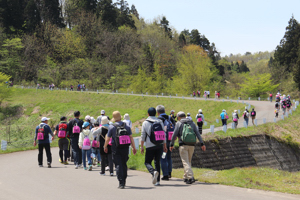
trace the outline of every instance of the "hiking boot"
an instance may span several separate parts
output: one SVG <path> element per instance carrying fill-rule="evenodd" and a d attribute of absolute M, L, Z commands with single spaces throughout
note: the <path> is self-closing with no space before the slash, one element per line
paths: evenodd
<path fill-rule="evenodd" d="M 89 165 L 88 171 L 92 171 L 92 165 Z"/>
<path fill-rule="evenodd" d="M 103 172 L 99 172 L 100 175 L 105 176 L 105 172 L 101 173 Z"/>
<path fill-rule="evenodd" d="M 51 169 L 51 163 L 49 161 L 47 164 L 49 169 L 50 167 Z"/>
<path fill-rule="evenodd" d="M 190 179 L 186 181 L 186 184 L 192 184 L 194 182 L 192 181 L 194 180 Z"/>
<path fill-rule="evenodd" d="M 119 188 L 120 189 L 124 189 L 126 187 L 123 185 L 119 185 L 118 189 Z"/>
<path fill-rule="evenodd" d="M 189 179 L 184 179 L 185 184 L 188 180 Z"/>
<path fill-rule="evenodd" d="M 168 176 L 169 180 L 172 176 L 171 175 L 171 171 Z"/>
<path fill-rule="evenodd" d="M 169 176 L 163 176 L 161 180 L 169 181 Z"/>
<path fill-rule="evenodd" d="M 153 185 L 157 186 L 160 186 L 160 182 L 159 181 L 155 184 Z"/>
<path fill-rule="evenodd" d="M 157 182 L 157 178 L 159 174 L 157 171 L 154 171 L 154 173 L 152 179 L 152 184 L 156 184 Z"/>

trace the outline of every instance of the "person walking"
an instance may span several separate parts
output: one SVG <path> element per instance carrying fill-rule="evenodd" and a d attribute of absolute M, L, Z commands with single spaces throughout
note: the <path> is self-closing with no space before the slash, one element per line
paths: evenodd
<path fill-rule="evenodd" d="M 272 102 L 273 94 L 270 92 L 269 96 L 270 100 L 271 104 Z"/>
<path fill-rule="evenodd" d="M 131 145 L 133 152 L 134 156 L 136 154 L 136 150 L 134 141 L 132 135 L 131 129 L 123 122 L 121 120 L 121 115 L 119 111 L 114 111 L 113 113 L 113 117 L 112 121 L 115 121 L 115 123 L 111 125 L 109 125 L 109 130 L 106 136 L 106 138 L 104 146 L 104 152 L 107 153 L 108 151 L 107 145 L 112 137 L 111 145 L 112 143 L 112 154 L 113 160 L 115 164 L 117 175 L 117 176 L 119 183 L 119 189 L 124 189 L 126 184 L 127 174 L 127 162 L 129 158 L 128 156 L 129 152 L 129 146 Z M 121 136 L 123 136 L 124 140 L 120 139 Z"/>
<path fill-rule="evenodd" d="M 183 164 L 184 170 L 184 182 L 186 182 L 186 184 L 191 184 L 195 182 L 194 175 L 192 169 L 192 157 L 194 152 L 196 141 L 196 136 L 201 144 L 201 148 L 204 152 L 206 149 L 201 136 L 193 121 L 189 119 L 186 119 L 186 116 L 184 112 L 180 111 L 177 115 L 178 122 L 175 126 L 174 134 L 173 134 L 170 145 L 170 151 L 172 152 L 174 145 L 175 140 L 178 136 L 179 148 L 179 153 Z"/>
<path fill-rule="evenodd" d="M 160 161 L 162 156 L 163 150 L 166 154 L 167 152 L 166 141 L 166 134 L 164 130 L 164 125 L 162 121 L 155 117 L 156 116 L 156 112 L 155 108 L 152 107 L 148 109 L 148 118 L 143 122 L 141 136 L 141 154 L 144 154 L 144 143 L 146 144 L 145 165 L 149 172 L 152 176 L 152 183 L 156 186 L 160 185 Z M 151 164 L 154 159 L 154 161 L 155 169 Z"/>
<path fill-rule="evenodd" d="M 187 118 L 192 120 L 191 114 L 189 113 L 187 113 Z"/>
<path fill-rule="evenodd" d="M 68 126 L 67 119 L 64 115 L 60 118 L 60 122 L 56 127 L 54 132 L 54 136 L 57 135 L 59 139 L 58 141 L 59 151 L 59 158 L 60 156 L 59 162 L 65 165 L 66 165 L 70 164 L 67 161 L 67 160 L 69 156 L 69 149 L 70 141 L 68 138 Z"/>
<path fill-rule="evenodd" d="M 176 121 L 175 110 L 171 110 L 169 117 L 169 119 L 172 123 L 174 126 L 176 123 Z"/>
<path fill-rule="evenodd" d="M 244 119 L 244 122 L 245 120 L 247 127 L 248 125 L 249 117 L 249 113 L 245 110 L 243 115 Z"/>
<path fill-rule="evenodd" d="M 79 119 L 80 117 L 80 111 L 75 111 L 74 114 L 74 119 L 71 120 L 70 119 L 68 129 L 69 127 L 69 132 L 71 141 L 72 153 L 74 161 L 75 169 L 78 169 L 79 165 L 80 167 L 82 163 L 82 152 L 79 148 L 78 143 L 79 139 L 79 135 L 82 129 L 83 121 Z"/>
<path fill-rule="evenodd" d="M 105 116 L 108 118 L 109 121 L 111 119 L 109 117 L 105 115 L 105 110 L 101 110 L 100 114 L 102 115 L 98 116 L 96 121 L 100 124 L 101 124 L 101 118 Z"/>
<path fill-rule="evenodd" d="M 235 128 L 237 128 L 239 117 L 236 109 L 235 111 L 234 109 L 234 113 L 232 114 L 232 118 L 235 125 Z"/>
<path fill-rule="evenodd" d="M 199 109 L 197 116 L 196 114 L 196 119 L 199 133 L 200 133 L 201 136 L 202 132 L 203 123 L 205 120 L 202 110 L 203 109 Z"/>
<path fill-rule="evenodd" d="M 127 112 L 124 116 L 124 118 L 123 122 L 126 123 L 127 126 L 130 127 L 131 130 L 132 126 L 132 122 L 131 121 L 128 113 Z"/>
<path fill-rule="evenodd" d="M 97 159 L 97 166 L 100 167 L 101 158 L 100 151 L 100 143 L 98 139 L 99 137 L 99 131 L 96 131 L 100 129 L 98 122 L 97 122 L 95 123 L 94 124 L 94 128 L 91 129 L 91 131 L 93 135 L 94 140 L 92 142 L 92 150 L 91 154 L 93 159 L 92 163 L 94 164 L 92 165 L 96 165 L 96 157 Z M 91 122 L 93 119 L 92 117 Z"/>
<path fill-rule="evenodd" d="M 86 163 L 86 157 L 88 160 L 88 166 L 89 164 L 88 170 L 91 171 L 92 169 L 91 152 L 92 142 L 94 138 L 92 133 L 90 130 L 90 123 L 88 122 L 84 122 L 82 126 L 82 131 L 79 136 L 78 146 L 82 151 L 82 159 L 84 170 L 87 170 Z"/>
<path fill-rule="evenodd" d="M 253 126 L 254 125 L 254 121 L 256 117 L 256 110 L 255 112 L 254 108 L 252 108 L 251 114 L 252 122 Z"/>
<path fill-rule="evenodd" d="M 221 114 L 220 115 L 221 120 L 222 122 L 222 126 L 226 126 L 225 125 L 227 126 L 227 122 L 228 116 L 225 109 L 223 109 Z"/>
<path fill-rule="evenodd" d="M 47 158 L 47 164 L 48 168 L 51 168 L 52 158 L 51 149 L 50 151 L 50 146 L 49 133 L 52 137 L 51 140 L 54 140 L 54 136 L 50 127 L 47 122 L 51 119 L 50 118 L 44 117 L 42 117 L 41 122 L 36 128 L 35 132 L 34 145 L 35 147 L 36 145 L 36 140 L 38 140 L 38 151 L 39 149 L 38 158 L 38 163 L 39 167 L 43 167 L 43 149 L 45 149 Z"/>
<path fill-rule="evenodd" d="M 111 145 L 108 145 L 107 148 L 108 149 L 106 153 L 104 150 L 105 138 L 108 132 L 109 126 L 109 121 L 107 117 L 105 116 L 101 118 L 101 127 L 96 131 L 99 136 L 97 140 L 100 141 L 100 145 L 101 163 L 101 170 L 100 175 L 105 175 L 105 168 L 107 165 L 109 166 L 110 176 L 113 176 L 113 163 L 112 156 Z"/>
<path fill-rule="evenodd" d="M 161 166 L 163 175 L 162 180 L 168 181 L 172 176 L 172 159 L 171 152 L 169 149 L 170 145 L 169 144 L 170 142 L 174 131 L 175 125 L 170 121 L 168 116 L 165 112 L 165 107 L 162 105 L 158 105 L 156 108 L 157 116 L 158 114 L 158 119 L 162 120 L 162 121 L 164 125 L 164 129 L 166 133 L 166 139 L 167 153 L 164 158 L 162 156 L 161 161 Z"/>

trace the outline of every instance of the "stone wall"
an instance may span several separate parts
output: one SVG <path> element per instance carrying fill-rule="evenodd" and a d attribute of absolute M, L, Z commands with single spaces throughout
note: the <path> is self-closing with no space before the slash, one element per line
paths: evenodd
<path fill-rule="evenodd" d="M 253 135 L 255 136 L 244 137 L 230 138 L 206 142 L 207 151 L 205 152 L 201 151 L 200 144 L 197 144 L 195 150 L 192 160 L 192 167 L 209 168 L 216 170 L 231 169 L 231 168 L 240 167 L 259 166 L 270 167 L 282 170 L 293 171 L 300 171 L 300 150 L 295 150 L 286 144 L 278 141 L 274 138 L 266 135 Z M 178 149 L 174 149 L 172 156 L 173 162 L 173 168 L 183 168 L 179 154 Z"/>

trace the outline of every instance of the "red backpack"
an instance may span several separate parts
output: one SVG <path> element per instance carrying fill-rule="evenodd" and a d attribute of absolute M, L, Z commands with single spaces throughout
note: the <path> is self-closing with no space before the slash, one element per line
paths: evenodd
<path fill-rule="evenodd" d="M 60 123 L 58 129 L 58 137 L 61 138 L 65 138 L 67 134 L 67 124 L 65 123 Z"/>

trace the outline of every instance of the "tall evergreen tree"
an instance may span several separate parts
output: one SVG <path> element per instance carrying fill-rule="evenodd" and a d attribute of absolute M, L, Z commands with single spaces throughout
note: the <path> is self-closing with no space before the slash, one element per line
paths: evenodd
<path fill-rule="evenodd" d="M 27 32 L 32 33 L 39 24 L 40 26 L 41 20 L 41 19 L 39 11 L 34 0 L 29 0 L 25 8 L 24 13 L 25 27 Z"/>
<path fill-rule="evenodd" d="M 117 17 L 118 15 L 117 8 L 113 5 L 112 0 L 101 0 L 98 2 L 97 13 L 98 17 L 100 17 L 102 21 L 102 23 L 108 26 L 115 28 L 117 28 Z"/>
<path fill-rule="evenodd" d="M 169 29 L 169 22 L 164 15 L 160 22 L 160 25 L 164 30 L 166 34 L 166 36 L 167 34 L 169 38 L 172 39 L 172 31 L 170 27 Z"/>
<path fill-rule="evenodd" d="M 191 40 L 190 38 L 190 42 L 191 44 L 200 45 L 201 41 L 201 37 L 199 31 L 197 29 L 193 29 L 190 34 Z"/>
<path fill-rule="evenodd" d="M 179 43 L 180 47 L 182 47 L 186 45 L 186 39 L 185 35 L 181 32 L 181 34 L 179 36 Z"/>
<path fill-rule="evenodd" d="M 116 19 L 118 27 L 125 25 L 131 28 L 136 29 L 134 22 L 130 14 L 129 3 L 128 5 L 127 1 L 122 0 L 118 0 L 115 4 L 119 9 L 117 20 Z"/>
<path fill-rule="evenodd" d="M 131 8 L 130 13 L 134 15 L 138 20 L 139 18 L 139 14 L 134 4 L 131 6 Z"/>
<path fill-rule="evenodd" d="M 65 26 L 63 22 L 62 14 L 62 10 L 59 3 L 59 0 L 36 0 L 38 1 L 39 9 L 41 16 L 41 20 L 44 22 L 50 22 L 55 25 L 59 27 L 63 27 Z"/>

